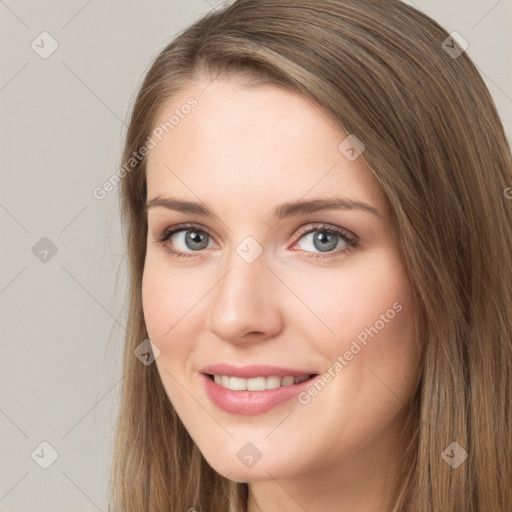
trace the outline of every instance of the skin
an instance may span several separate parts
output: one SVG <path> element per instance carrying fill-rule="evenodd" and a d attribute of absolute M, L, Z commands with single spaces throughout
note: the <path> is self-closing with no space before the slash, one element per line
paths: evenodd
<path fill-rule="evenodd" d="M 234 79 L 217 79 L 206 88 L 207 82 L 190 85 L 165 105 L 155 125 L 165 121 L 193 95 L 199 104 L 149 152 L 147 170 L 148 199 L 160 196 L 202 202 L 213 210 L 217 217 L 207 218 L 158 206 L 148 209 L 147 253 L 143 277 L 143 309 L 149 337 L 161 352 L 155 361 L 167 394 L 181 420 L 210 465 L 219 473 L 235 481 L 249 483 L 248 511 L 390 511 L 391 487 L 402 467 L 397 458 L 404 450 L 398 441 L 418 375 L 418 351 L 413 320 L 414 306 L 410 280 L 391 236 L 385 199 L 362 157 L 351 161 L 337 147 L 348 135 L 316 105 L 290 91 L 269 84 L 248 86 Z M 234 365 L 265 364 L 326 372 L 360 334 L 398 301 L 401 308 L 307 405 L 293 398 L 260 415 L 246 416 L 224 412 L 207 398 L 198 372 L 207 364 L 227 362 Z M 335 196 L 363 202 L 379 210 L 380 216 L 360 210 L 327 210 L 273 221 L 269 215 L 273 207 L 284 202 Z M 342 254 L 347 242 L 335 235 L 338 245 L 326 253 L 315 247 L 312 234 L 297 234 L 317 222 L 340 228 L 358 236 L 359 245 Z M 175 234 L 164 244 L 154 241 L 167 227 L 190 222 L 207 231 L 208 247 L 199 251 L 185 244 L 184 231 Z M 253 236 L 263 251 L 253 263 L 247 263 L 235 250 L 246 236 Z M 236 453 L 249 441 L 261 451 L 261 459 L 250 468 L 241 463 Z M 193 257 L 179 258 L 165 250 L 170 246 Z M 330 256 L 316 260 L 307 256 Z"/>

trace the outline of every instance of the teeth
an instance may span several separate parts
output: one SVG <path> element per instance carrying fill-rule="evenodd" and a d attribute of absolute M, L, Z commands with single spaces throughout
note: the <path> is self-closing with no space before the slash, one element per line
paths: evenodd
<path fill-rule="evenodd" d="M 266 389 L 272 389 L 279 388 L 281 385 L 281 378 L 277 376 L 268 376 L 270 377 L 266 377 Z"/>
<path fill-rule="evenodd" d="M 245 379 L 240 379 L 246 381 L 246 389 L 250 391 L 258 391 L 265 390 L 267 389 L 266 378 L 264 377 L 255 377 L 257 378 Z"/>
<path fill-rule="evenodd" d="M 247 388 L 247 380 L 243 378 L 233 377 L 229 377 L 229 385 L 230 389 L 235 390 L 246 390 Z"/>
<path fill-rule="evenodd" d="M 246 379 L 245 378 L 233 377 L 222 375 L 214 375 L 214 382 L 222 386 L 222 387 L 236 391 L 244 390 L 255 391 L 263 391 L 269 389 L 275 389 L 279 387 L 289 386 L 294 384 L 298 384 L 305 381 L 309 378 L 309 375 L 304 375 L 299 377 L 287 376 L 282 378 L 278 376 L 258 377 Z"/>
<path fill-rule="evenodd" d="M 294 384 L 294 377 L 291 376 L 287 376 L 282 379 L 281 387 L 282 386 L 289 386 Z"/>

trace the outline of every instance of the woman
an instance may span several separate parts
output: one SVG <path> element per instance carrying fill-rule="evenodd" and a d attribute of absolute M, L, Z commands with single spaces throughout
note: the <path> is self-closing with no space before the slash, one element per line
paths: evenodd
<path fill-rule="evenodd" d="M 423 14 L 397 1 L 361 0 L 241 0 L 194 23 L 162 51 L 149 70 L 135 103 L 125 145 L 121 196 L 130 264 L 130 300 L 124 364 L 125 370 L 112 477 L 112 511 L 315 511 L 504 512 L 512 510 L 511 403 L 512 389 L 512 206 L 507 192 L 512 184 L 511 154 L 496 108 L 461 41 Z"/>

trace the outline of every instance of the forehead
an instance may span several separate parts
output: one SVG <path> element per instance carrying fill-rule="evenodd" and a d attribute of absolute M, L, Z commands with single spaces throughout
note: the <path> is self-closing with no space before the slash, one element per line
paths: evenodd
<path fill-rule="evenodd" d="M 348 159 L 345 151 L 348 134 L 325 112 L 313 102 L 291 91 L 272 84 L 247 86 L 234 80 L 218 79 L 210 83 L 194 84 L 176 94 L 162 109 L 155 124 L 161 139 L 153 136 L 156 146 L 149 152 L 147 167 L 148 196 L 182 193 L 188 198 L 201 199 L 212 204 L 216 198 L 231 202 L 239 202 L 247 207 L 261 199 L 276 203 L 299 198 L 308 195 L 341 195 L 382 206 L 382 196 L 375 180 L 362 158 Z"/>

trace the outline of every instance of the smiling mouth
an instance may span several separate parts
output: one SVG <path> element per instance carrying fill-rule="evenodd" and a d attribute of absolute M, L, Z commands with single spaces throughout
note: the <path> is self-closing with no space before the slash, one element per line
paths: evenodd
<path fill-rule="evenodd" d="M 234 377 L 232 376 L 222 375 L 204 374 L 210 379 L 223 388 L 235 391 L 263 391 L 281 388 L 290 386 L 304 382 L 318 376 L 318 374 L 305 375 L 299 376 L 286 376 L 282 377 L 273 375 L 269 376 L 262 376 L 250 378 Z"/>

